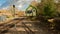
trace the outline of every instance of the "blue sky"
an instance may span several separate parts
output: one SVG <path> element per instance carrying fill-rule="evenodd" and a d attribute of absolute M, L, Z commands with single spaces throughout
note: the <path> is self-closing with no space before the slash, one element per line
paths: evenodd
<path fill-rule="evenodd" d="M 1 0 L 0 1 L 0 6 L 4 3 L 7 1 Z"/>
<path fill-rule="evenodd" d="M 14 4 L 15 6 L 16 4 L 16 8 L 18 8 L 20 10 L 24 10 L 28 7 L 32 0 L 0 0 L 0 9 L 6 8 L 9 7 L 9 6 Z"/>
<path fill-rule="evenodd" d="M 16 7 L 17 8 L 20 10 L 25 10 L 29 5 L 32 1 L 33 0 L 0 0 L 0 9 L 5 9 L 9 7 L 9 6 L 14 4 Z M 38 2 L 42 1 L 40 0 L 38 0 Z M 55 0 L 57 4 L 57 2 L 59 1 Z M 37 0 L 36 0 L 36 1 L 37 1 Z"/>

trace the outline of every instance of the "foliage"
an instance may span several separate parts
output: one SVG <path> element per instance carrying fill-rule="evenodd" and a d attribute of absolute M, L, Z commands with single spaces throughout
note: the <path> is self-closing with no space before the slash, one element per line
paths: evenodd
<path fill-rule="evenodd" d="M 53 0 L 52 1 L 50 0 L 45 4 L 44 3 L 43 12 L 44 17 L 45 16 L 54 17 L 54 16 L 56 12 L 55 6 L 56 7 L 53 1 Z"/>
<path fill-rule="evenodd" d="M 44 5 L 44 10 L 43 15 L 46 16 L 52 16 L 55 11 L 54 9 L 52 10 L 50 5 L 46 5 L 45 7 Z"/>

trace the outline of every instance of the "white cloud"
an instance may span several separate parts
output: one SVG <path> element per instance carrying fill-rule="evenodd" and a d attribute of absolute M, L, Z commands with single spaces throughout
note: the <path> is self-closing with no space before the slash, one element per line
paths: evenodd
<path fill-rule="evenodd" d="M 24 10 L 27 6 L 28 8 L 28 6 L 31 2 L 33 0 L 20 0 L 16 2 L 15 5 L 19 10 Z"/>
<path fill-rule="evenodd" d="M 22 5 L 21 4 L 17 7 L 22 8 Z"/>
<path fill-rule="evenodd" d="M 3 7 L 2 9 L 8 9 L 9 7 L 8 5 L 7 7 Z"/>

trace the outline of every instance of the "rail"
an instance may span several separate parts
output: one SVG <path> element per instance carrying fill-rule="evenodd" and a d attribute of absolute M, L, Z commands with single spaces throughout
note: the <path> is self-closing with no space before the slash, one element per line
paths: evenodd
<path fill-rule="evenodd" d="M 3 33 L 9 32 L 8 31 L 9 29 L 13 27 L 15 27 L 13 28 L 17 31 L 15 32 L 12 33 L 19 34 L 20 34 L 17 30 L 16 27 L 17 29 L 17 25 L 15 24 L 21 23 L 23 23 L 21 24 L 25 27 L 23 27 L 25 30 L 27 34 L 34 34 L 36 33 L 32 31 L 25 23 L 28 23 L 26 22 L 20 22 L 25 18 L 21 19 L 15 19 L 11 21 L 8 22 L 10 23 L 8 23 L 4 24 L 0 27 L 0 34 Z M 10 22 L 12 22 L 11 24 Z M 16 20 L 18 21 L 15 21 Z M 29 22 L 29 21 L 28 20 L 28 22 Z M 33 20 L 33 22 L 34 22 L 34 21 Z M 2 28 L 1 29 L 1 27 L 2 27 Z"/>
<path fill-rule="evenodd" d="M 27 32 L 27 34 L 35 34 L 28 26 L 27 27 L 23 21 L 22 23 L 26 28 L 25 29 Z"/>

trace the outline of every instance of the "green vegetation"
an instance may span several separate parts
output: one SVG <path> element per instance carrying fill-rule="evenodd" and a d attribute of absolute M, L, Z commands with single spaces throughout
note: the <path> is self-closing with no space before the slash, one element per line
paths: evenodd
<path fill-rule="evenodd" d="M 46 3 L 40 4 L 38 4 L 37 8 L 38 12 L 38 15 L 41 14 L 45 16 L 52 17 L 54 17 L 55 13 L 56 15 L 56 10 L 53 0 L 51 1 L 47 1 Z M 41 5 L 43 6 L 41 7 L 40 5 Z"/>
<path fill-rule="evenodd" d="M 44 7 L 43 15 L 46 16 L 53 17 L 53 16 L 55 12 L 55 8 L 50 6 L 53 6 L 48 4 L 45 6 Z"/>

